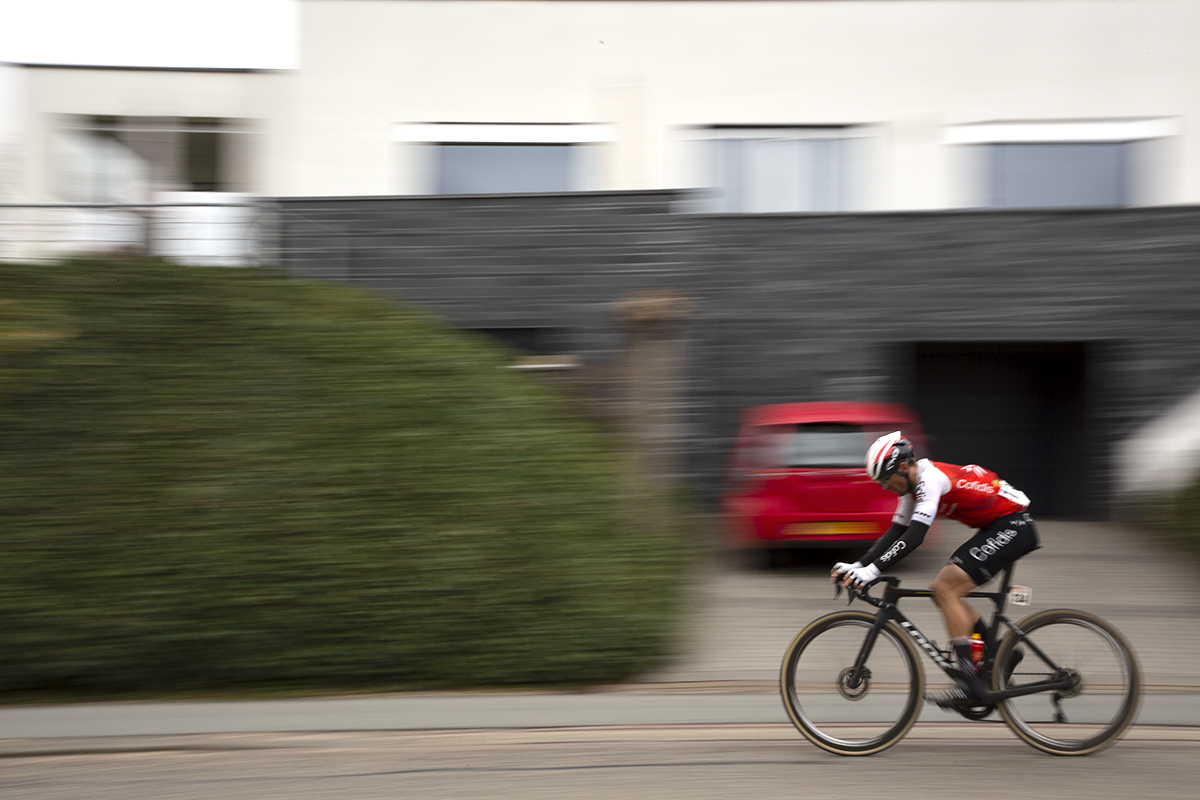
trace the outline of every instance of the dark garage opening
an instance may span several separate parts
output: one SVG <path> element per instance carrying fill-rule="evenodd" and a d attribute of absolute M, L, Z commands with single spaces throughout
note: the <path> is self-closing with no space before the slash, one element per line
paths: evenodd
<path fill-rule="evenodd" d="M 1086 371 L 1087 353 L 1083 343 L 916 343 L 913 404 L 926 429 L 933 459 L 962 465 L 977 464 L 993 470 L 1031 498 L 1031 512 L 1044 517 L 1094 518 L 1103 516 L 1103 506 L 1089 477 L 1097 467 L 1087 445 Z"/>

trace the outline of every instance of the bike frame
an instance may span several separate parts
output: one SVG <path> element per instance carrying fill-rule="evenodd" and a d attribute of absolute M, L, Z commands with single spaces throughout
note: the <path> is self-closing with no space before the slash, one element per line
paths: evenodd
<path fill-rule="evenodd" d="M 857 688 L 862 678 L 865 665 L 880 632 L 888 622 L 893 621 L 913 640 L 916 645 L 951 678 L 958 669 L 926 635 L 898 609 L 899 599 L 907 597 L 921 597 L 932 598 L 934 594 L 931 590 L 899 589 L 900 578 L 885 575 L 876 581 L 887 585 L 882 598 L 869 596 L 869 587 L 850 590 L 852 598 L 858 598 L 879 609 L 874 625 L 868 633 L 847 682 L 851 688 Z M 971 592 L 966 597 L 988 599 L 996 606 L 988 629 L 988 636 L 993 643 L 998 644 L 997 631 L 1002 624 L 1015 634 L 1023 645 L 1029 648 L 1061 678 L 1044 680 L 989 693 L 991 703 L 1041 692 L 1072 689 L 1073 682 L 1052 659 L 1024 634 L 1018 625 L 1003 614 L 1004 607 L 1011 589 L 1012 564 L 1004 569 L 1000 592 Z M 989 674 L 993 665 L 996 647 L 992 646 L 985 655 L 983 675 Z"/>

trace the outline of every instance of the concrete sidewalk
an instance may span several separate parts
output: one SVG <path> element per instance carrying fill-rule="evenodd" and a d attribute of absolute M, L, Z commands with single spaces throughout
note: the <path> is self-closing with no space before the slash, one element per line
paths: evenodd
<path fill-rule="evenodd" d="M 584 693 L 541 694 L 529 693 L 427 694 L 237 702 L 134 702 L 0 708 L 0 740 L 244 733 L 547 728 L 667 725 L 751 725 L 776 723 L 790 725 L 777 693 L 758 690 L 732 691 L 724 687 L 648 686 Z M 1150 691 L 1143 697 L 1137 725 L 1200 727 L 1200 693 Z M 927 705 L 919 721 L 923 723 L 962 723 L 961 718 Z"/>

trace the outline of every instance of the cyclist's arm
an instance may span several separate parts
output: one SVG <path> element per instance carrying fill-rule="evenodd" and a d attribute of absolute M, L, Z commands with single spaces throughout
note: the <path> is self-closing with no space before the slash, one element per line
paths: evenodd
<path fill-rule="evenodd" d="M 859 560 L 860 564 L 866 565 L 871 564 L 890 548 L 908 529 L 909 525 L 893 522 L 889 528 L 871 547 Z"/>
<path fill-rule="evenodd" d="M 881 571 L 898 563 L 911 552 L 921 545 L 936 516 L 940 499 L 950 488 L 949 480 L 942 472 L 925 462 L 913 494 L 905 496 L 899 505 L 891 527 L 872 547 L 862 559 L 864 565 L 873 565 Z"/>
<path fill-rule="evenodd" d="M 892 546 L 908 529 L 916 503 L 914 496 L 906 494 L 899 499 L 890 527 L 885 532 L 869 549 L 859 561 L 859 565 L 870 565 L 880 556 L 889 550 Z"/>
<path fill-rule="evenodd" d="M 866 565 L 874 564 L 881 572 L 897 563 L 922 544 L 930 525 L 914 520 L 906 526 L 896 523 L 875 543 L 861 561 Z"/>

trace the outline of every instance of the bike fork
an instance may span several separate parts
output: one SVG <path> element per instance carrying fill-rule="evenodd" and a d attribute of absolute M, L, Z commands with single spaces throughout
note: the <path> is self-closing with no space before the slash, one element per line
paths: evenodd
<path fill-rule="evenodd" d="M 847 681 L 848 688 L 855 689 L 859 686 L 864 676 L 869 673 L 865 665 L 880 632 L 891 618 L 880 612 L 868 633 Z"/>

